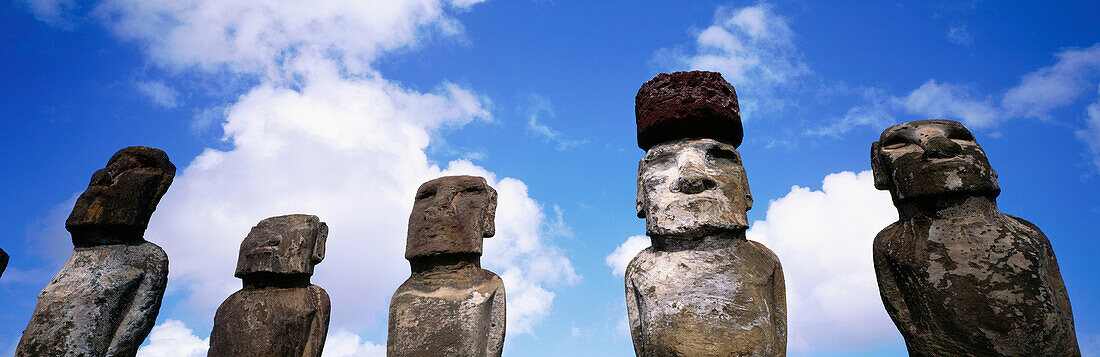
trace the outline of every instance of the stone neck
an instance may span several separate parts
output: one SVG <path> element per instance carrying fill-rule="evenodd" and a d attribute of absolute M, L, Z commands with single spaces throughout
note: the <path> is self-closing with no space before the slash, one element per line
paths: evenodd
<path fill-rule="evenodd" d="M 78 229 L 74 228 L 70 230 L 71 239 L 75 247 L 82 248 L 107 245 L 125 244 L 134 245 L 146 242 L 143 237 L 144 232 L 144 228 L 129 227 L 123 226 L 121 227 L 99 227 L 91 228 L 83 227 Z"/>
<path fill-rule="evenodd" d="M 249 290 L 253 289 L 276 288 L 289 288 L 306 287 L 310 285 L 311 274 L 282 274 L 267 272 L 256 272 L 241 277 L 243 284 L 243 289 Z"/>
<path fill-rule="evenodd" d="M 652 235 L 651 238 L 653 244 L 653 248 L 658 251 L 672 252 L 688 250 L 708 250 L 726 248 L 732 247 L 742 243 L 746 240 L 744 228 L 736 230 L 726 230 L 702 233 L 697 235 L 686 235 L 668 236 Z"/>
<path fill-rule="evenodd" d="M 413 275 L 422 275 L 427 277 L 441 275 L 446 275 L 454 273 L 461 273 L 471 269 L 480 269 L 480 254 L 465 253 L 459 254 L 448 254 L 435 256 L 419 257 L 410 259 L 410 264 Z"/>
<path fill-rule="evenodd" d="M 979 195 L 975 196 L 962 196 L 940 197 L 928 199 L 917 199 L 898 203 L 899 220 L 925 219 L 930 220 L 977 216 L 992 216 L 999 213 L 995 198 L 988 196 Z"/>

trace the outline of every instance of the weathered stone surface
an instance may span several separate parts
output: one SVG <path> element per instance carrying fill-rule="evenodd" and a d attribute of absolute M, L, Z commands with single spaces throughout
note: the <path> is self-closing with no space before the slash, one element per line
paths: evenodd
<path fill-rule="evenodd" d="M 243 280 L 243 288 L 226 299 L 217 311 L 210 339 L 209 356 L 321 356 L 327 334 L 330 315 L 330 299 L 325 290 L 309 282 L 315 266 L 323 260 L 328 231 L 327 225 L 316 216 L 297 214 L 267 218 L 259 222 L 242 242 L 236 275 Z"/>
<path fill-rule="evenodd" d="M 175 168 L 161 150 L 144 147 L 129 147 L 119 151 L 110 160 L 106 168 L 96 171 L 88 188 L 79 198 L 66 224 L 76 246 L 71 257 L 59 273 L 40 293 L 36 307 L 16 351 L 15 356 L 133 356 L 152 328 L 159 310 L 168 275 L 168 258 L 161 248 L 142 237 L 149 218 L 174 177 Z"/>
<path fill-rule="evenodd" d="M 0 277 L 2 277 L 3 273 L 6 269 L 9 260 L 9 256 L 6 252 L 1 249 L 0 250 Z"/>
<path fill-rule="evenodd" d="M 462 176 L 448 176 L 426 182 L 418 191 L 411 215 L 406 256 L 412 267 L 411 276 L 395 292 L 390 304 L 387 355 L 391 357 L 400 356 L 501 356 L 505 335 L 506 301 L 504 282 L 493 272 L 480 268 L 481 240 L 495 234 L 496 191 L 480 177 Z"/>
<path fill-rule="evenodd" d="M 646 150 L 657 144 L 676 139 L 705 137 L 727 142 L 736 148 L 742 142 L 743 132 L 736 93 L 732 85 L 725 81 L 719 72 L 691 71 L 687 72 L 662 73 L 643 85 L 636 96 L 636 106 L 637 136 L 639 147 Z"/>
<path fill-rule="evenodd" d="M 745 239 L 745 231 L 748 227 L 746 212 L 753 203 L 741 157 L 732 143 L 709 138 L 686 138 L 658 144 L 650 148 L 639 164 L 637 209 L 639 218 L 646 218 L 647 233 L 654 244 L 634 257 L 626 271 L 627 309 L 636 355 L 643 356 L 784 356 L 786 349 L 786 305 L 783 275 L 778 257 L 760 243 Z"/>
<path fill-rule="evenodd" d="M 995 199 L 999 193 L 995 173 L 973 136 L 961 123 L 945 120 L 922 120 L 889 127 L 872 146 L 872 163 L 877 188 L 891 191 L 900 219 L 883 230 L 875 238 L 873 252 L 881 296 L 888 312 L 905 339 L 911 356 L 1080 356 L 1069 299 L 1049 240 L 1036 226 L 1022 219 L 998 212 Z"/>

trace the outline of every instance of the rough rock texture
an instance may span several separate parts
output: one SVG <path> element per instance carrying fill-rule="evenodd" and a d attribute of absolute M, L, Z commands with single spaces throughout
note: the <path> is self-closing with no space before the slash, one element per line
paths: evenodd
<path fill-rule="evenodd" d="M 998 211 L 995 199 L 999 192 L 995 174 L 973 136 L 960 123 L 943 120 L 928 120 L 900 124 L 886 130 L 872 148 L 872 158 L 877 188 L 891 190 L 900 220 L 883 229 L 875 239 L 873 251 L 880 292 L 887 310 L 905 339 L 911 356 L 1080 356 L 1069 299 L 1049 240 L 1034 224 Z"/>
<path fill-rule="evenodd" d="M 133 356 L 152 328 L 159 310 L 168 275 L 168 258 L 161 248 L 144 240 L 142 236 L 150 215 L 172 181 L 175 169 L 161 150 L 144 147 L 130 147 L 121 150 L 111 158 L 106 168 L 96 172 L 87 190 L 79 197 L 66 225 L 76 246 L 71 257 L 59 273 L 40 294 L 34 311 L 16 351 L 15 356 Z"/>
<path fill-rule="evenodd" d="M 0 250 L 0 277 L 2 277 L 3 273 L 5 270 L 9 260 L 9 258 L 8 254 L 1 249 Z"/>
<path fill-rule="evenodd" d="M 740 155 L 732 144 L 712 139 L 684 139 L 656 145 L 649 149 L 639 165 L 637 210 L 639 217 L 645 218 L 653 245 L 636 256 L 626 269 L 626 293 L 628 316 L 637 356 L 784 356 L 786 348 L 786 305 L 783 275 L 778 257 L 760 243 L 746 240 L 745 231 L 748 226 L 746 213 L 753 203 Z"/>
<path fill-rule="evenodd" d="M 637 135 L 639 147 L 646 150 L 654 145 L 675 139 L 705 137 L 720 140 L 736 147 L 742 142 L 743 132 L 736 93 L 732 85 L 725 81 L 719 72 L 691 71 L 689 72 L 662 73 L 643 85 L 636 96 L 636 107 Z"/>
<path fill-rule="evenodd" d="M 328 231 L 327 225 L 316 216 L 297 214 L 267 218 L 258 223 L 242 242 L 236 275 L 243 280 L 244 287 L 225 300 L 217 311 L 211 335 L 208 356 L 321 356 L 327 334 L 331 308 L 329 296 L 323 289 L 309 282 L 315 266 L 323 260 Z"/>
<path fill-rule="evenodd" d="M 495 231 L 496 192 L 481 177 L 449 176 L 426 182 L 418 191 L 411 215 L 406 256 L 411 265 L 412 275 L 395 291 L 390 305 L 387 356 L 500 356 L 503 349 L 506 315 L 506 300 L 504 282 L 493 272 L 480 268 L 481 239 L 493 236 Z"/>

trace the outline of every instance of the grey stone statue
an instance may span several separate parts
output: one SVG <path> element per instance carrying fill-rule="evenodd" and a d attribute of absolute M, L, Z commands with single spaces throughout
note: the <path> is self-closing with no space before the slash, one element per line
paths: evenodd
<path fill-rule="evenodd" d="M 628 265 L 625 276 L 627 309 L 636 356 L 784 356 L 786 349 L 786 305 L 783 273 L 778 257 L 762 244 L 744 238 L 748 223 L 746 212 L 753 203 L 741 157 L 736 148 L 743 138 L 734 88 L 715 72 L 678 72 L 659 75 L 641 87 L 636 100 L 639 146 L 647 151 L 639 164 L 637 206 L 638 217 L 645 219 L 652 246 L 638 254 Z"/>
<path fill-rule="evenodd" d="M 145 240 L 143 236 L 151 215 L 174 178 L 175 167 L 163 151 L 147 147 L 127 147 L 113 154 L 106 167 L 93 173 L 88 189 L 80 195 L 66 223 L 75 247 L 72 255 L 62 269 L 40 294 L 33 314 L 15 352 L 15 356 L 133 356 L 152 328 L 158 313 L 168 276 L 168 258 L 160 247 Z"/>
<path fill-rule="evenodd" d="M 387 346 L 387 357 L 406 356 L 501 356 L 505 334 L 506 303 L 505 288 L 502 279 L 492 272 L 481 268 L 482 239 L 495 235 L 495 216 L 497 193 L 483 178 L 470 176 L 447 176 L 428 181 L 418 189 L 409 222 L 406 257 L 410 262 L 412 274 L 393 295 L 389 311 L 389 332 Z"/>
<path fill-rule="evenodd" d="M 911 356 L 1080 356 L 1069 299 L 1050 242 L 1040 229 L 1028 221 L 999 212 L 995 200 L 1000 191 L 994 171 L 973 135 L 960 123 L 947 120 L 922 120 L 892 126 L 882 133 L 879 141 L 872 144 L 871 156 L 876 188 L 890 191 L 900 219 L 882 230 L 874 240 L 873 257 L 881 296 L 887 311 L 902 334 Z"/>
<path fill-rule="evenodd" d="M 243 288 L 227 298 L 217 310 L 211 335 L 208 356 L 284 356 L 321 357 L 327 333 L 330 315 L 330 299 L 325 290 L 310 283 L 314 268 L 324 258 L 329 226 L 314 215 L 295 214 L 266 218 L 253 227 L 242 243 L 235 276 L 243 280 Z"/>

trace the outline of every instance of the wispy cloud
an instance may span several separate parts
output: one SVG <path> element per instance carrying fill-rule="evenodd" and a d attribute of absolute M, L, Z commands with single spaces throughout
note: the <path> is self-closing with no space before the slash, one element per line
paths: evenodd
<path fill-rule="evenodd" d="M 946 35 L 947 39 L 951 42 L 960 45 L 964 46 L 968 46 L 972 44 L 974 39 L 970 32 L 968 30 L 966 25 L 951 26 Z"/>
<path fill-rule="evenodd" d="M 909 113 L 922 117 L 943 118 L 949 118 L 959 120 L 974 128 L 988 128 L 996 125 L 1001 118 L 1001 114 L 991 98 L 974 99 L 966 87 L 947 83 L 939 83 L 932 78 L 904 97 L 898 98 L 901 107 Z"/>
<path fill-rule="evenodd" d="M 535 94 L 531 94 L 527 110 L 528 120 L 527 125 L 527 129 L 531 132 L 555 144 L 558 150 L 563 150 L 582 145 L 588 142 L 586 140 L 575 140 L 566 138 L 562 133 L 544 124 L 540 118 L 552 118 L 555 116 L 553 106 L 548 98 Z"/>
<path fill-rule="evenodd" d="M 1098 90 L 1098 97 L 1097 101 L 1089 105 L 1086 110 L 1086 121 L 1085 128 L 1076 131 L 1076 136 L 1088 146 L 1090 153 L 1092 157 L 1092 161 L 1096 168 L 1100 171 L 1100 90 Z"/>
<path fill-rule="evenodd" d="M 178 100 L 179 94 L 176 90 L 166 85 L 163 81 L 155 80 L 145 81 L 136 83 L 136 87 L 140 93 L 150 99 L 153 103 L 166 108 L 175 108 L 179 106 Z"/>
<path fill-rule="evenodd" d="M 74 15 L 72 14 L 78 7 L 76 0 L 24 0 L 23 2 L 27 5 L 30 11 L 38 20 L 55 27 L 67 30 L 71 30 L 75 25 Z"/>
<path fill-rule="evenodd" d="M 1054 55 L 1059 59 L 1054 65 L 1041 68 L 1022 77 L 1019 83 L 1004 94 L 1001 104 L 1010 116 L 1044 119 L 1049 118 L 1049 110 L 1070 104 L 1093 86 L 1100 75 L 1100 42 L 1088 48 L 1076 48 L 1066 49 Z"/>

